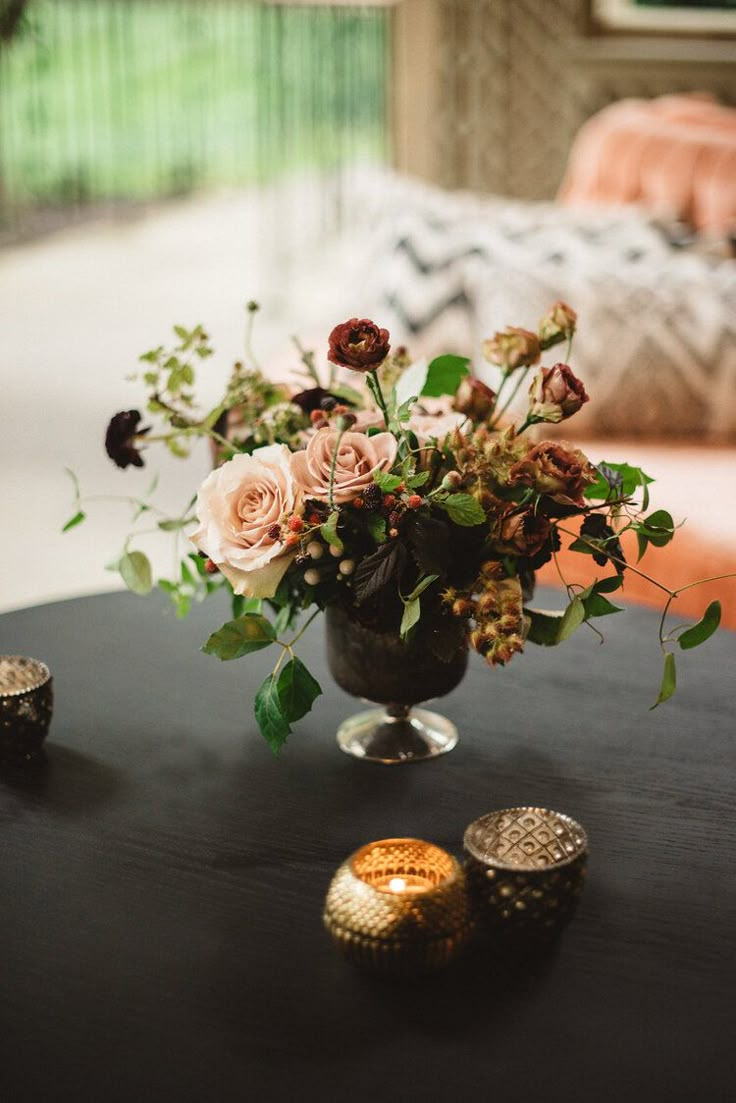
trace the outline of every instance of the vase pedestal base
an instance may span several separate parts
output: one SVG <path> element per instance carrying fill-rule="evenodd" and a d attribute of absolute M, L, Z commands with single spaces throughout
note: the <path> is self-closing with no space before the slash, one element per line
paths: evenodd
<path fill-rule="evenodd" d="M 456 745 L 458 738 L 457 728 L 452 722 L 439 714 L 425 709 L 411 709 L 401 706 L 389 706 L 385 708 L 374 708 L 356 714 L 342 723 L 337 732 L 338 745 L 346 753 L 363 760 L 389 765 L 402 764 L 426 760 L 448 752 Z"/>

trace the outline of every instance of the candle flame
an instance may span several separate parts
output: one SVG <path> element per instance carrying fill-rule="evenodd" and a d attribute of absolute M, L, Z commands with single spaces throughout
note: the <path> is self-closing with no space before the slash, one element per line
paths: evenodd
<path fill-rule="evenodd" d="M 404 878 L 400 877 L 393 877 L 389 880 L 388 887 L 391 892 L 398 893 L 402 893 L 406 888 L 406 882 Z"/>

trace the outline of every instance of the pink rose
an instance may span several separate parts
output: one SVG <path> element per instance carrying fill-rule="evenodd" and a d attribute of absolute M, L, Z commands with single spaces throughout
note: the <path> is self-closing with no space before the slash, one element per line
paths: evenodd
<path fill-rule="evenodd" d="M 576 330 L 577 314 L 569 305 L 559 300 L 548 311 L 539 323 L 539 337 L 542 348 L 546 349 L 566 339 L 570 339 Z"/>
<path fill-rule="evenodd" d="M 388 472 L 395 459 L 398 445 L 393 435 L 386 432 L 369 437 L 359 432 L 349 431 L 342 434 L 335 467 L 333 490 L 334 504 L 344 504 L 358 496 L 372 483 L 374 474 L 381 471 Z M 333 457 L 339 434 L 333 428 L 322 428 L 315 433 L 304 450 L 291 454 L 291 469 L 294 478 L 305 498 L 309 498 L 329 502 L 330 471 Z"/>
<path fill-rule="evenodd" d="M 231 584 L 235 593 L 253 597 L 267 598 L 273 596 L 295 553 L 286 549 L 281 541 L 268 535 L 268 530 L 288 515 L 301 512 L 302 494 L 291 473 L 289 448 L 275 444 L 257 450 L 251 455 L 239 454 L 211 472 L 199 489 L 196 510 L 200 526 L 191 538 L 194 544 L 212 560 Z"/>
<path fill-rule="evenodd" d="M 491 338 L 486 339 L 482 345 L 482 352 L 487 361 L 502 368 L 507 373 L 511 373 L 521 367 L 527 367 L 536 364 L 540 358 L 541 350 L 537 335 L 525 329 L 517 327 L 507 327 L 503 330 L 498 332 Z"/>
<path fill-rule="evenodd" d="M 529 416 L 537 420 L 556 423 L 575 414 L 589 398 L 582 383 L 574 374 L 567 364 L 559 363 L 552 367 L 542 368 L 532 381 L 529 391 L 530 405 Z"/>

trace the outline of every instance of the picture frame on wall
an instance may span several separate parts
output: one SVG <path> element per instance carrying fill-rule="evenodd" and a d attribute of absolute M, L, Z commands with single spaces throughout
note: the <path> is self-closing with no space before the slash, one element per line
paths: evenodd
<path fill-rule="evenodd" d="M 590 17 L 592 27 L 599 32 L 707 36 L 736 36 L 736 0 L 590 0 Z"/>

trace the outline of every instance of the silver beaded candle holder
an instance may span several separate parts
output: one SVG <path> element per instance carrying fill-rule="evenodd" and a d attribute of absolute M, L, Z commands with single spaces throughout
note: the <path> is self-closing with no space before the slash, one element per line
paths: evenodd
<path fill-rule="evenodd" d="M 587 871 L 588 845 L 585 830 L 567 815 L 536 807 L 519 807 L 489 813 L 470 824 L 464 835 L 465 867 L 469 890 L 476 906 L 479 922 L 497 933 L 544 939 L 556 936 L 574 913 L 583 888 Z"/>
<path fill-rule="evenodd" d="M 384 974 L 409 975 L 425 973 L 445 966 L 459 956 L 470 937 L 473 927 L 472 911 L 462 869 L 453 857 L 437 846 L 417 839 L 395 838 L 372 842 L 358 850 L 340 866 L 331 883 L 325 903 L 324 922 L 337 947 L 352 964 Z"/>
<path fill-rule="evenodd" d="M 21 765 L 36 762 L 43 758 L 43 742 L 48 732 L 52 714 L 53 700 L 52 678 L 48 667 L 38 660 L 20 656 L 0 656 L 0 765 Z"/>

